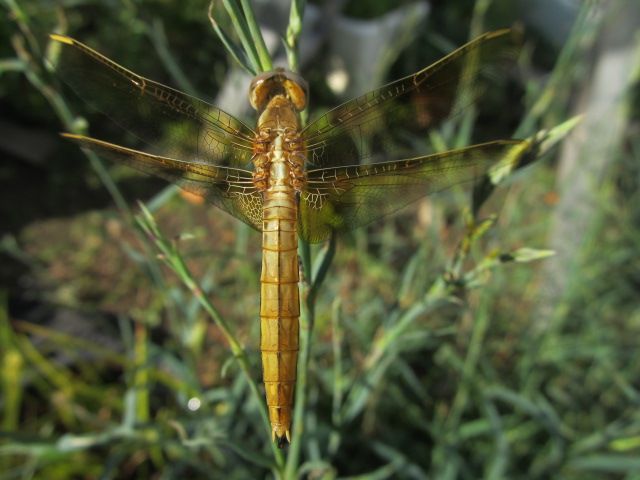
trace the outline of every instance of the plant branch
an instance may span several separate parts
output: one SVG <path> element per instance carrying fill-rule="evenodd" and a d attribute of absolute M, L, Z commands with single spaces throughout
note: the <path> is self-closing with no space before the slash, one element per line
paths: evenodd
<path fill-rule="evenodd" d="M 304 11 L 306 4 L 306 0 L 292 0 L 289 19 L 289 22 L 286 33 L 285 46 L 286 46 L 289 69 L 295 72 L 299 71 L 299 60 L 298 43 L 302 30 Z"/>
<path fill-rule="evenodd" d="M 257 51 L 258 59 L 261 71 L 265 72 L 273 70 L 272 62 L 254 13 L 252 6 L 248 0 L 240 0 L 240 1 L 244 15 L 244 21 L 248 28 L 255 50 Z"/>

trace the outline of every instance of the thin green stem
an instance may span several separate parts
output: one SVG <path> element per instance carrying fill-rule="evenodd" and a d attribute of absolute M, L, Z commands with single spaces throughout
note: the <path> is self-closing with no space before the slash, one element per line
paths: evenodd
<path fill-rule="evenodd" d="M 319 256 L 317 265 L 318 265 L 317 269 L 313 272 L 313 281 L 309 291 L 308 302 L 311 304 L 315 304 L 317 293 L 323 282 L 334 257 L 336 249 L 336 237 L 335 233 L 332 233 L 328 244 L 324 247 Z"/>
<path fill-rule="evenodd" d="M 16 348 L 12 326 L 9 319 L 8 306 L 8 293 L 4 290 L 0 290 L 0 391 L 3 395 L 2 415 L 1 428 L 6 432 L 16 431 L 19 427 L 20 413 L 23 395 L 23 389 L 21 383 L 21 375 L 23 374 L 24 360 L 19 350 Z"/>
<path fill-rule="evenodd" d="M 513 137 L 518 138 L 526 135 L 530 135 L 539 119 L 549 111 L 551 106 L 561 93 L 564 85 L 567 85 L 567 78 L 571 76 L 575 69 L 577 53 L 583 45 L 592 43 L 594 34 L 598 30 L 599 22 L 598 16 L 593 15 L 593 6 L 586 2 L 582 6 L 574 23 L 570 34 L 558 56 L 554 67 L 542 91 L 536 95 L 536 99 L 526 113 Z"/>
<path fill-rule="evenodd" d="M 479 36 L 483 33 L 484 29 L 484 23 L 487 12 L 493 0 L 477 0 L 474 6 L 471 22 L 469 30 L 469 39 L 475 38 Z"/>
<path fill-rule="evenodd" d="M 138 321 L 135 325 L 134 360 L 134 375 L 133 384 L 135 395 L 135 407 L 136 421 L 142 423 L 147 423 L 150 419 L 149 396 L 148 338 L 148 329 L 144 322 Z"/>
<path fill-rule="evenodd" d="M 298 42 L 302 29 L 302 21 L 306 4 L 306 0 L 292 0 L 288 25 L 286 33 L 286 42 L 288 62 L 290 70 L 295 72 L 299 71 L 299 61 Z"/>
<path fill-rule="evenodd" d="M 241 43 L 254 72 L 259 72 L 263 71 L 259 55 L 255 45 L 251 38 L 251 33 L 245 17 L 235 0 L 223 0 L 223 3 L 232 21 L 232 23 Z"/>
<path fill-rule="evenodd" d="M 265 72 L 273 69 L 271 58 L 268 51 L 258 24 L 256 20 L 254 11 L 249 1 L 247 0 L 240 0 L 240 1 L 244 15 L 245 22 L 249 30 L 255 49 L 256 49 L 261 70 Z"/>
<path fill-rule="evenodd" d="M 341 408 L 343 404 L 343 388 L 342 343 L 343 335 L 340 323 L 341 302 L 339 297 L 333 302 L 331 319 L 332 331 L 333 372 L 332 420 L 332 430 L 329 439 L 329 443 L 327 448 L 329 455 L 333 456 L 339 449 L 341 437 L 339 432 L 339 428 L 342 422 Z"/>
<path fill-rule="evenodd" d="M 227 50 L 234 60 L 251 75 L 255 75 L 258 73 L 250 63 L 248 56 L 239 46 L 235 44 L 229 36 L 222 29 L 216 20 L 213 14 L 214 4 L 214 0 L 212 0 L 208 9 L 208 17 L 212 26 L 212 27 Z"/>
<path fill-rule="evenodd" d="M 296 472 L 300 462 L 300 455 L 303 442 L 304 424 L 304 419 L 308 392 L 307 389 L 311 342 L 313 326 L 315 318 L 315 305 L 307 302 L 309 290 L 309 286 L 303 282 L 301 289 L 302 298 L 300 316 L 300 332 L 299 353 L 296 384 L 292 431 L 292 439 L 287 458 L 284 474 L 284 479 L 288 480 L 296 478 Z"/>
<path fill-rule="evenodd" d="M 463 368 L 461 382 L 455 395 L 451 409 L 446 420 L 446 428 L 447 432 L 453 432 L 457 430 L 463 412 L 466 407 L 472 383 L 473 374 L 477 366 L 479 360 L 484 339 L 490 323 L 490 316 L 486 305 L 483 305 L 475 317 L 473 324 L 473 328 Z"/>
<path fill-rule="evenodd" d="M 295 473 L 299 465 L 304 429 L 304 418 L 307 407 L 308 390 L 307 388 L 310 357 L 315 316 L 316 295 L 325 277 L 329 267 L 334 257 L 336 243 L 333 235 L 319 258 L 317 270 L 313 270 L 310 248 L 309 244 L 303 240 L 299 239 L 299 251 L 303 273 L 300 284 L 301 298 L 300 327 L 300 345 L 293 417 L 292 441 L 287 460 L 284 479 L 295 479 Z"/>
<path fill-rule="evenodd" d="M 0 76 L 7 72 L 24 72 L 25 66 L 23 62 L 18 59 L 10 58 L 8 59 L 4 59 L 0 60 Z"/>
<path fill-rule="evenodd" d="M 298 243 L 298 249 L 302 274 L 299 285 L 301 296 L 299 326 L 299 352 L 293 415 L 292 424 L 292 440 L 288 454 L 283 479 L 295 479 L 295 473 L 299 464 L 300 454 L 304 429 L 304 414 L 306 409 L 307 389 L 307 378 L 314 310 L 314 304 L 308 302 L 312 281 L 312 264 L 310 244 L 299 238 Z"/>
<path fill-rule="evenodd" d="M 197 90 L 182 69 L 171 52 L 169 48 L 163 22 L 156 17 L 147 31 L 150 39 L 158 55 L 171 76 L 176 82 L 178 88 L 194 96 L 198 94 Z"/>
<path fill-rule="evenodd" d="M 29 24 L 29 17 L 15 0 L 2 0 L 6 7 L 10 12 L 21 33 L 27 42 L 31 51 L 39 58 L 41 58 L 41 52 L 37 41 L 33 33 Z"/>
<path fill-rule="evenodd" d="M 298 252 L 300 260 L 303 277 L 300 281 L 305 282 L 309 285 L 311 284 L 312 267 L 311 252 L 309 243 L 299 238 L 298 243 Z"/>

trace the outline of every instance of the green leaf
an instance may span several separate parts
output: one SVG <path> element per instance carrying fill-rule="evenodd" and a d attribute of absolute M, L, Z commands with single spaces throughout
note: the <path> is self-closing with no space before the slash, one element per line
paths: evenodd
<path fill-rule="evenodd" d="M 633 436 L 635 437 L 621 438 L 617 439 L 611 442 L 610 445 L 611 449 L 618 451 L 626 451 L 640 449 L 640 436 Z"/>
<path fill-rule="evenodd" d="M 555 251 L 552 250 L 538 249 L 524 247 L 509 253 L 500 255 L 500 261 L 504 263 L 509 262 L 527 263 L 549 257 L 555 255 Z"/>
<path fill-rule="evenodd" d="M 233 59 L 245 70 L 252 75 L 256 75 L 258 73 L 254 65 L 251 64 L 248 56 L 242 48 L 231 39 L 220 27 L 218 23 L 213 16 L 213 10 L 214 2 L 212 1 L 209 6 L 208 15 L 212 27 Z"/>
<path fill-rule="evenodd" d="M 538 155 L 540 156 L 545 154 L 553 147 L 568 135 L 582 119 L 582 115 L 578 115 L 556 126 L 549 130 L 543 130 L 534 136 L 538 143 Z"/>
<path fill-rule="evenodd" d="M 582 470 L 587 470 L 593 473 L 597 471 L 602 472 L 630 473 L 640 471 L 640 459 L 636 456 L 628 456 L 612 454 L 601 454 L 575 458 L 569 462 L 569 467 L 573 469 Z"/>

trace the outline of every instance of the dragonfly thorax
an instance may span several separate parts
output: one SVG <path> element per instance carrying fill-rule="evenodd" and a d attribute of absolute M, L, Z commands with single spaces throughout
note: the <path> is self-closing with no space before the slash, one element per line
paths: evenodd
<path fill-rule="evenodd" d="M 298 134 L 289 130 L 279 130 L 275 132 L 263 130 L 263 135 L 274 134 L 261 144 L 264 149 L 261 153 L 255 153 L 253 161 L 254 165 L 253 182 L 257 189 L 261 191 L 277 191 L 300 192 L 306 180 L 304 171 L 305 157 L 303 151 L 299 149 L 299 143 Z"/>
<path fill-rule="evenodd" d="M 286 82 L 292 83 L 284 77 L 274 76 L 252 86 L 252 100 L 260 113 L 257 125 L 257 135 L 254 144 L 254 165 L 253 182 L 257 189 L 264 192 L 273 188 L 301 191 L 305 181 L 304 172 L 305 155 L 300 135 L 299 105 L 296 105 L 296 101 L 286 89 Z"/>
<path fill-rule="evenodd" d="M 257 125 L 260 132 L 266 132 L 272 138 L 281 133 L 290 132 L 297 132 L 300 128 L 300 121 L 298 112 L 293 104 L 286 96 L 278 94 L 272 97 L 269 101 L 266 107 L 260 114 Z"/>

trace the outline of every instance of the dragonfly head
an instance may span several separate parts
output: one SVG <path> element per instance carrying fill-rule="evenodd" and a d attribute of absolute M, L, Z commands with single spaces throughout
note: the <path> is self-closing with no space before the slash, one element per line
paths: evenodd
<path fill-rule="evenodd" d="M 286 97 L 299 112 L 307 106 L 308 92 L 308 84 L 303 78 L 295 73 L 279 68 L 274 71 L 262 73 L 254 78 L 250 86 L 250 102 L 253 108 L 260 112 L 266 108 L 272 98 L 278 95 Z"/>

